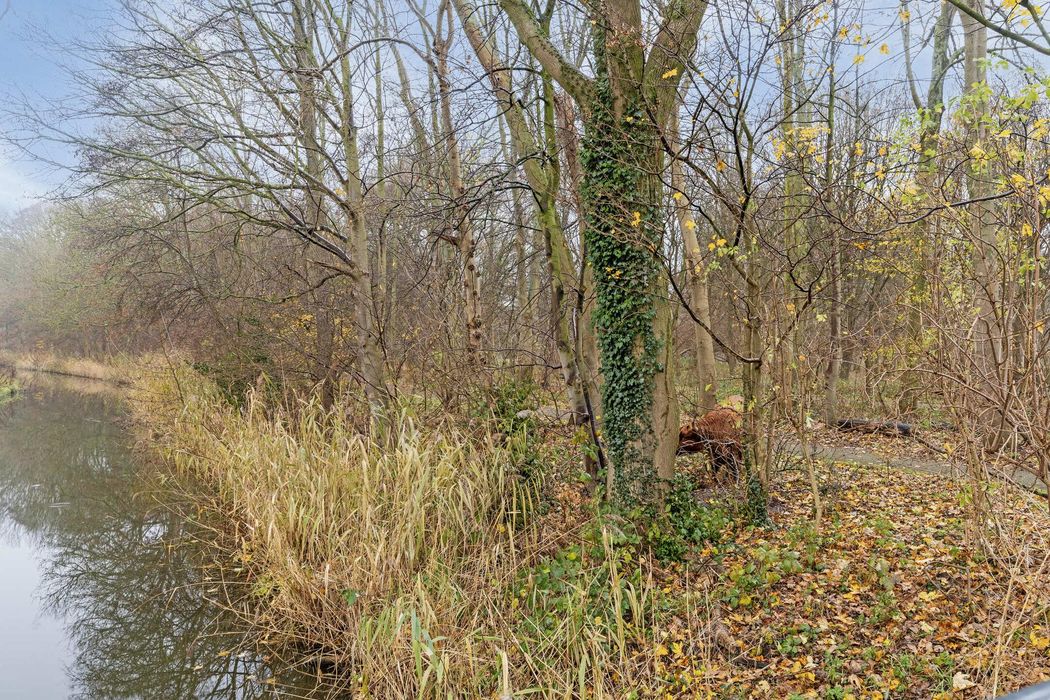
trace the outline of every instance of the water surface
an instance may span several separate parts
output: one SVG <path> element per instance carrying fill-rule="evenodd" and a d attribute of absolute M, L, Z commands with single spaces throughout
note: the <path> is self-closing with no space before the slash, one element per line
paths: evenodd
<path fill-rule="evenodd" d="M 144 467 L 136 462 L 120 419 L 120 399 L 106 392 L 87 394 L 35 383 L 19 399 L 0 404 L 0 700 L 104 699 L 131 698 L 177 700 L 194 698 L 237 699 L 312 697 L 316 694 L 287 688 L 287 674 L 276 677 L 244 632 L 212 599 L 219 593 L 202 575 L 199 555 L 189 543 L 191 525 L 157 494 Z"/>

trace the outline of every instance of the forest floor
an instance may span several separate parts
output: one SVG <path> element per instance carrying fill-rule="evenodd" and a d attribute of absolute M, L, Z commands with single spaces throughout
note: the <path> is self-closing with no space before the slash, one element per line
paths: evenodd
<path fill-rule="evenodd" d="M 696 600 L 696 610 L 666 620 L 655 642 L 655 672 L 666 685 L 666 698 L 817 698 L 831 700 L 870 700 L 894 698 L 992 698 L 1050 679 L 1050 519 L 1044 495 L 996 485 L 985 497 L 996 513 L 997 541 L 974 532 L 973 488 L 950 459 L 912 439 L 817 429 L 810 436 L 824 510 L 819 530 L 813 523 L 813 497 L 797 441 L 784 439 L 766 527 L 730 526 L 721 537 L 693 549 L 683 562 L 656 566 L 656 580 L 670 598 Z M 740 497 L 734 490 L 713 484 L 702 456 L 679 457 L 679 466 L 701 486 L 696 495 L 711 507 L 731 512 Z M 567 487 L 561 492 L 562 512 L 551 517 L 571 519 L 584 510 L 577 490 Z M 951 434 L 926 435 L 934 445 L 951 444 Z"/>
<path fill-rule="evenodd" d="M 1016 529 L 1008 535 L 1015 548 L 1003 561 L 986 558 L 969 530 L 969 487 L 947 475 L 837 461 L 819 466 L 825 513 L 820 531 L 812 523 L 812 500 L 806 475 L 798 465 L 786 468 L 771 501 L 770 527 L 740 529 L 694 554 L 689 562 L 663 571 L 666 592 L 702 591 L 709 617 L 719 628 L 708 635 L 716 644 L 696 645 L 694 623 L 681 618 L 669 623 L 656 651 L 658 671 L 669 685 L 669 697 L 693 697 L 699 685 L 713 698 L 821 698 L 844 700 L 887 698 L 984 698 L 1050 679 L 1050 590 L 1045 584 L 1047 557 L 1045 537 L 1049 525 L 1044 503 L 1025 494 L 995 494 L 999 507 L 1017 510 Z M 884 438 L 864 441 L 888 446 Z"/>

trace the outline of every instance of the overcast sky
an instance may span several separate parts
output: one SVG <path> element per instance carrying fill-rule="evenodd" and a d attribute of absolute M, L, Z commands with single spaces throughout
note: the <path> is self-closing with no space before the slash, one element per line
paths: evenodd
<path fill-rule="evenodd" d="M 59 97 L 71 93 L 68 77 L 61 64 L 70 60 L 69 53 L 56 50 L 53 46 L 81 38 L 101 24 L 112 9 L 115 0 L 0 0 L 0 7 L 7 5 L 7 13 L 0 21 L 0 99 L 9 105 L 24 97 L 31 100 Z M 9 214 L 34 202 L 34 198 L 45 194 L 61 181 L 62 175 L 51 168 L 33 163 L 9 149 L 1 149 L 0 154 L 0 215 Z"/>
<path fill-rule="evenodd" d="M 16 109 L 24 100 L 31 103 L 77 95 L 79 91 L 70 83 L 67 63 L 76 61 L 75 53 L 68 48 L 79 40 L 88 41 L 99 31 L 113 30 L 113 16 L 120 0 L 0 0 L 0 9 L 7 5 L 7 11 L 0 21 L 0 133 L 9 132 L 17 125 L 3 123 L 4 108 Z M 898 18 L 899 0 L 867 0 L 859 16 L 842 17 L 843 24 L 860 19 L 864 25 L 863 34 L 871 38 L 872 43 L 864 47 L 842 46 L 838 55 L 839 73 L 848 81 L 863 73 L 869 90 L 901 89 L 903 75 Z M 0 217 L 10 214 L 44 196 L 63 181 L 64 174 L 54 167 L 30 160 L 14 151 L 0 146 Z M 928 53 L 916 46 L 936 15 L 936 0 L 923 0 L 912 4 L 916 22 L 913 26 L 914 57 L 918 75 L 924 79 L 928 70 Z M 53 151 L 47 154 L 57 161 L 70 162 L 73 153 Z M 856 54 L 865 54 L 863 66 L 852 65 Z M 957 75 L 950 81 L 949 92 L 958 87 Z M 402 0 L 392 0 L 387 6 L 397 7 Z M 878 50 L 887 41 L 887 56 Z M 46 149 L 50 146 L 37 144 L 36 149 Z M 1001 41 L 991 37 L 993 45 Z"/>

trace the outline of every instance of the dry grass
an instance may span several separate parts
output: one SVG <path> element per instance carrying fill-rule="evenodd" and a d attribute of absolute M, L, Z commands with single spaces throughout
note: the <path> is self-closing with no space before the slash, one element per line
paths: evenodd
<path fill-rule="evenodd" d="M 535 496 L 515 479 L 513 450 L 489 438 L 469 438 L 453 428 L 424 432 L 403 418 L 388 435 L 368 439 L 308 402 L 289 412 L 268 413 L 252 399 L 243 411 L 228 405 L 212 383 L 186 369 L 141 381 L 133 402 L 138 422 L 181 475 L 195 479 L 216 493 L 214 507 L 222 511 L 231 532 L 224 555 L 230 566 L 248 570 L 254 620 L 271 646 L 322 660 L 365 696 L 385 698 L 511 696 L 569 697 L 587 687 L 590 697 L 621 697 L 624 689 L 639 686 L 652 668 L 639 641 L 651 633 L 653 586 L 636 560 L 622 555 L 611 530 L 600 531 L 588 552 L 551 554 L 550 519 L 543 520 L 547 550 L 540 550 L 539 517 L 526 522 L 515 504 L 529 504 Z M 586 559 L 587 564 L 547 586 L 551 566 Z M 552 625 L 542 624 L 549 612 L 564 604 L 564 617 Z M 568 533 L 561 544 L 571 547 L 579 539 Z M 580 525 L 565 519 L 563 532 Z"/>
<path fill-rule="evenodd" d="M 101 360 L 60 356 L 49 353 L 12 353 L 0 352 L 0 366 L 15 372 L 42 373 L 101 381 L 121 385 L 130 385 L 142 368 L 151 364 L 144 358 L 131 359 L 123 356 L 106 358 Z"/>

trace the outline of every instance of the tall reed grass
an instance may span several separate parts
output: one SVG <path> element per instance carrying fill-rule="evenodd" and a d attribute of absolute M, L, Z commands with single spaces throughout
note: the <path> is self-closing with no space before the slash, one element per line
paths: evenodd
<path fill-rule="evenodd" d="M 15 372 L 35 372 L 95 380 L 121 385 L 130 385 L 139 371 L 154 361 L 146 358 L 133 359 L 122 357 L 110 357 L 103 361 L 91 359 L 60 356 L 45 352 L 23 353 L 0 352 L 0 366 Z"/>
<path fill-rule="evenodd" d="M 243 409 L 232 406 L 212 383 L 187 369 L 142 380 L 133 402 L 137 421 L 178 473 L 214 490 L 214 503 L 235 534 L 226 545 L 228 561 L 251 572 L 249 584 L 257 621 L 268 644 L 320 658 L 368 698 L 546 697 L 618 697 L 648 673 L 644 639 L 650 632 L 654 586 L 635 559 L 621 554 L 610 531 L 600 529 L 588 554 L 578 547 L 553 557 L 541 546 L 536 519 L 524 520 L 521 506 L 535 500 L 530 488 L 515 479 L 512 451 L 490 438 L 470 438 L 452 427 L 424 431 L 403 416 L 383 433 L 365 437 L 310 402 L 291 410 L 265 409 L 251 397 Z"/>

